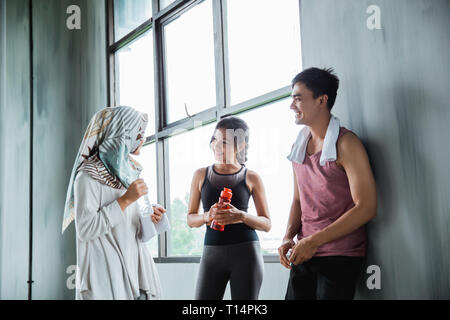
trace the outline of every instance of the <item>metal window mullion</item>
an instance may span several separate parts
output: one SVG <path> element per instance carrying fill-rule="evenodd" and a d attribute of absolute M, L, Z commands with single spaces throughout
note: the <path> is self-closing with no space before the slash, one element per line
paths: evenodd
<path fill-rule="evenodd" d="M 214 107 L 197 114 L 191 118 L 182 119 L 167 126 L 162 130 L 158 133 L 160 138 L 165 138 L 173 136 L 198 127 L 197 123 L 201 123 L 203 126 L 214 121 L 216 121 L 217 117 L 217 109 L 218 108 Z"/>
<path fill-rule="evenodd" d="M 222 0 L 213 0 L 213 31 L 214 37 L 215 71 L 216 93 L 216 106 L 218 110 L 225 108 L 226 104 L 226 92 L 224 62 L 224 49 L 223 34 L 222 11 Z"/>
<path fill-rule="evenodd" d="M 155 115 L 155 119 L 157 146 L 158 195 L 159 201 L 168 209 L 167 216 L 170 219 L 171 214 L 170 209 L 169 156 L 168 140 L 163 136 L 161 136 L 161 132 L 167 122 L 167 109 L 166 96 L 165 65 L 164 42 L 164 36 L 162 19 L 155 14 L 156 17 L 153 22 L 154 48 L 154 69 Z M 159 235 L 159 259 L 168 257 L 170 241 L 170 231 Z"/>
<path fill-rule="evenodd" d="M 222 116 L 225 115 L 235 115 L 247 111 L 261 107 L 284 99 L 290 96 L 291 90 L 291 86 L 287 86 L 268 93 L 251 99 L 235 105 L 227 107 L 223 112 Z"/>
<path fill-rule="evenodd" d="M 158 203 L 162 204 L 167 209 L 167 204 L 165 198 L 165 191 L 164 162 L 164 151 L 163 140 L 158 140 L 155 142 L 156 154 L 157 188 L 157 197 Z M 164 234 L 160 234 L 158 238 L 158 257 L 165 257 L 165 239 Z"/>
<path fill-rule="evenodd" d="M 111 52 L 116 52 L 125 47 L 140 37 L 151 29 L 153 24 L 152 18 L 150 18 L 141 25 L 135 29 L 118 41 L 114 43 L 111 44 L 109 48 Z"/>
<path fill-rule="evenodd" d="M 166 88 L 165 83 L 164 60 L 164 49 L 163 28 L 160 20 L 155 20 L 153 24 L 153 40 L 154 72 L 154 83 L 155 105 L 155 130 L 158 134 L 162 130 L 166 122 L 166 105 L 165 92 Z"/>
<path fill-rule="evenodd" d="M 221 4 L 222 31 L 223 51 L 223 65 L 224 75 L 225 99 L 225 108 L 229 107 L 231 100 L 231 89 L 230 78 L 229 59 L 228 36 L 228 19 L 227 0 L 220 0 Z M 224 109 L 221 111 L 226 111 Z"/>
<path fill-rule="evenodd" d="M 164 90 L 163 83 L 162 51 L 161 28 L 159 20 L 154 20 L 152 28 L 153 38 L 153 54 L 154 76 L 154 111 L 155 117 L 154 121 L 155 129 L 156 150 L 157 178 L 157 185 L 158 203 L 162 204 L 165 208 L 168 208 L 165 193 L 165 182 L 164 147 L 164 140 L 161 140 L 159 133 L 163 125 L 164 113 L 164 98 L 163 94 Z M 166 255 L 166 233 L 158 235 L 158 258 L 165 257 Z M 153 18 L 159 10 L 159 0 L 152 0 L 153 2 L 152 10 Z"/>
<path fill-rule="evenodd" d="M 164 193 L 165 207 L 170 209 L 171 200 L 170 193 L 170 181 L 169 158 L 170 151 L 169 146 L 169 139 L 162 139 L 163 152 L 163 156 L 162 160 L 164 167 Z M 162 252 L 161 257 L 168 257 L 171 247 L 171 232 L 165 232 L 161 238 L 162 246 L 161 244 Z M 170 222 L 171 214 L 171 210 L 168 210 L 167 216 Z"/>
<path fill-rule="evenodd" d="M 166 24 L 176 19 L 184 13 L 192 8 L 192 6 L 200 3 L 205 0 L 178 0 L 170 4 L 168 7 L 167 7 L 158 12 L 154 17 L 155 20 L 160 20 L 162 24 Z"/>
<path fill-rule="evenodd" d="M 110 46 L 114 43 L 114 0 L 105 0 L 106 8 L 107 38 L 106 36 L 107 44 L 107 59 L 108 63 L 107 68 L 107 78 L 108 86 L 107 101 L 108 107 L 115 106 L 117 102 L 116 97 L 116 90 L 115 86 L 116 80 L 116 70 L 115 53 L 110 50 Z"/>
<path fill-rule="evenodd" d="M 156 15 L 160 10 L 159 0 L 152 0 L 152 17 L 155 17 Z"/>

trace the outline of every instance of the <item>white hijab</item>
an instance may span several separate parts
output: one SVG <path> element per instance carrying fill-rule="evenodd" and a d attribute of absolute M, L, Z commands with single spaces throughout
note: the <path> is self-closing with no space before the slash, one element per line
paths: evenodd
<path fill-rule="evenodd" d="M 136 151 L 145 135 L 145 130 L 148 123 L 148 118 L 147 114 L 139 112 L 130 107 L 122 106 L 117 107 L 106 108 L 96 113 L 90 122 L 80 146 L 72 171 L 68 188 L 66 198 L 62 228 L 62 234 L 74 219 L 74 183 L 77 173 L 81 170 L 85 170 L 95 179 L 100 182 L 115 188 L 119 189 L 123 187 L 128 188 L 130 184 L 138 178 L 142 168 L 138 163 L 128 155 Z"/>

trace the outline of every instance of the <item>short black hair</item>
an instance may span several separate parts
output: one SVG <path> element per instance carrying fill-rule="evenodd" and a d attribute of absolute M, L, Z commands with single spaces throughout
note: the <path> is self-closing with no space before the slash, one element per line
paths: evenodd
<path fill-rule="evenodd" d="M 307 88 L 313 92 L 313 98 L 315 99 L 322 95 L 326 94 L 328 97 L 328 101 L 327 105 L 330 112 L 333 106 L 334 106 L 339 86 L 339 80 L 337 76 L 334 72 L 333 68 L 320 69 L 314 67 L 305 70 L 298 74 L 292 81 L 292 87 L 299 82 L 303 83 Z"/>

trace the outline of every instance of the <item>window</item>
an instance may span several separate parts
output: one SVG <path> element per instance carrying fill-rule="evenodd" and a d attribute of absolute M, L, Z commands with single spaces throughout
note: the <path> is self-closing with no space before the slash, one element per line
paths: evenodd
<path fill-rule="evenodd" d="M 214 163 L 214 158 L 209 145 L 215 126 L 211 124 L 178 135 L 169 139 L 169 152 L 170 192 L 170 204 L 168 211 L 170 210 L 171 233 L 169 244 L 169 256 L 184 256 L 201 255 L 203 248 L 203 240 L 206 226 L 198 228 L 191 228 L 187 226 L 186 217 L 188 210 L 188 204 L 192 179 L 194 172 L 199 168 L 208 166 Z M 201 202 L 199 212 L 203 213 Z"/>
<path fill-rule="evenodd" d="M 238 115 L 249 125 L 249 143 L 247 167 L 259 174 L 264 184 L 272 226 L 270 233 L 257 231 L 261 243 L 264 254 L 277 254 L 277 250 L 285 233 L 293 195 L 293 177 L 291 161 L 286 159 L 299 132 L 299 126 L 295 124 L 294 114 L 289 108 L 291 101 L 287 99 Z M 252 197 L 249 206 L 248 213 L 257 215 Z"/>
<path fill-rule="evenodd" d="M 162 10 L 167 7 L 171 4 L 177 0 L 159 0 L 160 10 Z"/>
<path fill-rule="evenodd" d="M 171 231 L 151 240 L 148 246 L 155 258 L 159 251 L 161 261 L 196 261 L 202 253 L 206 227 L 190 228 L 186 220 L 192 178 L 196 169 L 208 166 L 215 162 L 209 143 L 218 118 L 233 114 L 245 120 L 250 127 L 250 137 L 247 167 L 260 175 L 264 183 L 273 227 L 270 232 L 257 232 L 267 261 L 277 261 L 276 254 L 287 225 L 293 190 L 292 164 L 286 158 L 301 127 L 295 125 L 294 115 L 290 110 L 291 79 L 302 69 L 301 54 L 299 0 L 195 0 L 189 1 L 159 0 L 159 12 L 152 12 L 151 3 L 156 0 L 108 0 L 108 6 L 114 1 L 114 11 L 108 8 L 110 22 L 114 19 L 114 25 L 109 24 L 116 34 L 112 40 L 112 30 L 108 31 L 109 55 L 110 105 L 128 105 L 149 114 L 150 122 L 146 133 L 148 142 L 137 159 L 144 167 L 143 177 L 149 186 L 152 201 L 156 202 L 157 195 L 166 208 L 171 224 Z M 254 203 L 250 200 L 248 213 L 256 215 Z M 203 213 L 202 203 L 198 213 Z"/>
<path fill-rule="evenodd" d="M 212 12 L 212 1 L 206 0 L 188 11 L 176 20 L 164 26 L 165 42 L 165 55 L 167 95 L 168 123 L 188 117 L 185 109 L 192 115 L 216 105 L 214 47 Z"/>
<path fill-rule="evenodd" d="M 149 19 L 152 15 L 152 0 L 114 0 L 114 21 L 115 39 L 116 41 L 120 39 L 144 22 Z"/>
<path fill-rule="evenodd" d="M 153 37 L 151 32 L 146 32 L 145 34 L 125 47 L 119 50 L 116 54 L 116 82 L 118 86 L 117 93 L 117 101 L 119 105 L 123 105 L 130 106 L 149 115 L 149 122 L 147 130 L 147 135 L 153 135 L 155 132 L 155 118 L 154 95 L 154 79 L 153 56 Z"/>
<path fill-rule="evenodd" d="M 233 105 L 278 89 L 288 84 L 293 77 L 302 69 L 301 57 L 299 11 L 299 0 L 293 0 L 275 1 L 271 0 L 227 0 L 227 33 L 230 86 L 230 104 Z"/>

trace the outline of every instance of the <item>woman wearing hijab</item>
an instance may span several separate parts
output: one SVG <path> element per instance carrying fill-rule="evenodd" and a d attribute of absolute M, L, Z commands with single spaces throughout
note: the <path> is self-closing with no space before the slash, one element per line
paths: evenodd
<path fill-rule="evenodd" d="M 148 193 L 147 187 L 139 175 L 142 169 L 139 163 L 131 158 L 130 154 L 138 155 L 145 139 L 145 130 L 148 122 L 147 115 L 139 112 L 130 107 L 120 107 L 102 109 L 91 120 L 81 145 L 73 167 L 67 194 L 62 232 L 66 229 L 71 222 L 75 220 L 77 250 L 76 300 L 104 300 L 161 299 L 161 291 L 159 278 L 154 262 L 148 249 L 141 240 L 143 227 L 147 223 L 159 223 L 165 210 L 154 206 L 154 214 L 146 219 L 142 218 L 137 200 Z"/>

